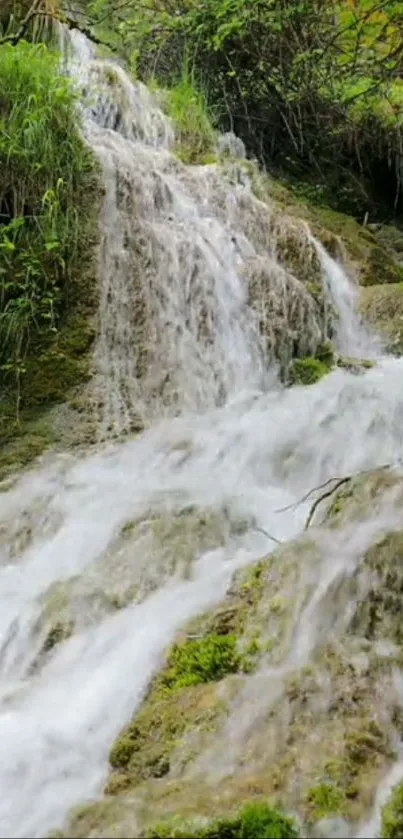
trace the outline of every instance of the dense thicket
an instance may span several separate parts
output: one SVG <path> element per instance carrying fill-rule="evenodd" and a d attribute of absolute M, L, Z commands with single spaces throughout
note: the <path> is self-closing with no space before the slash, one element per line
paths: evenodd
<path fill-rule="evenodd" d="M 95 0 L 85 5 L 91 19 L 104 29 L 142 78 L 152 77 L 165 84 L 177 81 L 185 60 L 206 93 L 220 128 L 234 130 L 245 141 L 250 154 L 256 156 L 271 169 L 308 184 L 313 195 L 361 217 L 368 211 L 372 217 L 379 213 L 392 215 L 403 210 L 403 131 L 403 3 L 392 0 L 278 0 L 144 0 Z"/>

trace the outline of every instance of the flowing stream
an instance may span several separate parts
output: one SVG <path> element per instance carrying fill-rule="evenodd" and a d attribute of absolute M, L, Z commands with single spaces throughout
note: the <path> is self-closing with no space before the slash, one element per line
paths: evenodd
<path fill-rule="evenodd" d="M 398 460 L 403 454 L 403 360 L 385 356 L 375 338 L 367 333 L 354 312 L 355 288 L 341 267 L 315 242 L 327 287 L 339 314 L 338 342 L 345 354 L 377 358 L 376 366 L 357 376 L 338 368 L 314 386 L 283 389 L 262 341 L 254 311 L 248 305 L 244 269 L 257 261 L 284 288 L 284 274 L 263 219 L 263 205 L 253 196 L 249 183 L 224 181 L 216 166 L 186 167 L 174 157 L 174 130 L 145 87 L 133 83 L 120 67 L 95 58 L 89 42 L 73 32 L 70 71 L 86 89 L 85 134 L 103 167 L 106 191 L 101 221 L 99 334 L 94 357 L 95 374 L 92 397 L 99 424 L 100 443 L 83 454 L 65 453 L 46 457 L 0 495 L 0 837 L 40 837 L 62 824 L 71 807 L 101 793 L 108 769 L 108 751 L 121 726 L 131 717 L 174 634 L 188 619 L 222 600 L 235 569 L 255 560 L 276 546 L 261 530 L 281 541 L 292 539 L 304 526 L 310 503 L 290 508 L 303 494 L 326 479 Z M 186 520 L 199 510 L 218 532 L 194 549 L 190 562 L 168 561 L 149 536 L 149 522 Z M 44 656 L 52 599 L 67 592 L 73 597 L 74 632 Z M 119 597 L 136 585 L 141 594 L 114 610 L 99 593 L 114 579 Z M 314 619 L 315 601 L 306 614 L 314 644 L 319 627 Z M 141 423 L 146 429 L 135 437 L 128 434 Z M 320 585 L 332 577 L 329 564 Z M 296 658 L 304 637 L 296 637 Z"/>

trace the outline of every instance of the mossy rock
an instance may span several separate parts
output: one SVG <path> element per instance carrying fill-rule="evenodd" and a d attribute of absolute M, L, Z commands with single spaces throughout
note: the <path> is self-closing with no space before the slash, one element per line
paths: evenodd
<path fill-rule="evenodd" d="M 398 473 L 385 467 L 367 473 L 363 473 L 346 480 L 339 488 L 328 497 L 318 509 L 319 521 L 323 522 L 328 527 L 339 527 L 357 519 L 361 520 L 366 517 L 377 515 L 380 511 L 387 492 L 401 486 L 403 491 L 402 480 Z"/>
<path fill-rule="evenodd" d="M 373 231 L 379 244 L 385 248 L 394 256 L 397 261 L 403 261 L 403 230 L 395 225 L 393 224 L 377 224 L 372 226 Z"/>
<path fill-rule="evenodd" d="M 185 766 L 193 754 L 193 730 L 196 728 L 201 739 L 209 738 L 219 716 L 225 713 L 225 704 L 217 695 L 213 683 L 193 685 L 177 691 L 155 691 L 139 713 L 116 741 L 110 752 L 110 763 L 113 770 L 105 789 L 107 794 L 118 794 L 123 788 L 135 786 L 141 782 L 150 778 L 161 778 Z"/>
<path fill-rule="evenodd" d="M 360 273 L 360 283 L 364 286 L 369 286 L 390 283 L 403 282 L 403 267 L 397 263 L 385 248 L 375 245 L 371 250 L 368 258 L 362 267 Z"/>
<path fill-rule="evenodd" d="M 370 573 L 370 582 L 365 595 L 359 603 L 351 625 L 352 632 L 360 633 L 370 640 L 377 638 L 387 639 L 399 645 L 403 643 L 403 532 L 392 532 L 383 537 L 380 542 L 372 546 L 366 553 L 363 567 Z"/>
<path fill-rule="evenodd" d="M 350 568 L 336 577 L 317 606 L 317 642 L 304 666 L 282 671 L 295 642 L 295 626 L 303 630 L 301 621 L 317 589 L 323 560 L 320 544 L 304 536 L 236 574 L 224 602 L 192 621 L 178 636 L 160 673 L 155 677 L 139 710 L 114 744 L 110 754 L 111 770 L 105 789 L 105 802 L 90 804 L 71 820 L 67 836 L 143 836 L 202 835 L 215 822 L 233 822 L 243 804 L 253 800 L 294 812 L 317 832 L 324 817 L 344 817 L 353 828 L 371 809 L 376 788 L 395 759 L 393 745 L 396 739 L 393 686 L 394 672 L 398 658 L 384 655 L 377 639 L 388 639 L 388 625 L 380 623 L 371 638 L 364 637 L 366 615 L 356 628 L 340 619 L 357 599 L 359 610 L 371 583 L 388 591 L 387 575 L 378 578 L 366 556 L 353 575 Z M 390 470 L 377 470 L 344 486 L 345 520 L 361 519 L 363 510 L 370 513 L 385 501 L 385 493 L 402 479 Z M 227 639 L 221 648 L 230 653 L 228 666 L 217 668 L 215 654 L 203 656 L 204 644 L 216 636 Z M 253 657 L 260 666 L 251 670 L 243 667 L 248 648 L 253 644 Z M 182 677 L 193 676 L 196 668 L 197 684 L 181 684 Z M 232 655 L 235 650 L 241 664 L 238 672 Z M 389 582 L 399 590 L 400 577 Z"/>
<path fill-rule="evenodd" d="M 403 783 L 399 783 L 393 790 L 391 796 L 382 810 L 382 818 L 381 833 L 382 839 L 400 839 L 403 835 Z"/>
<path fill-rule="evenodd" d="M 374 285 L 363 289 L 361 295 L 360 309 L 364 318 L 373 329 L 378 332 L 385 342 L 385 349 L 394 354 L 399 355 L 403 354 L 403 282 L 380 285 Z"/>
<path fill-rule="evenodd" d="M 286 216 L 274 215 L 272 222 L 272 234 L 275 239 L 275 249 L 276 255 L 282 265 L 302 282 L 322 284 L 322 272 L 320 262 L 315 248 L 307 235 L 304 224 Z"/>
<path fill-rule="evenodd" d="M 348 371 L 349 372 L 358 375 L 363 373 L 369 369 L 371 369 L 375 366 L 375 362 L 368 359 L 362 359 L 352 358 L 344 356 L 337 357 L 337 366 Z"/>

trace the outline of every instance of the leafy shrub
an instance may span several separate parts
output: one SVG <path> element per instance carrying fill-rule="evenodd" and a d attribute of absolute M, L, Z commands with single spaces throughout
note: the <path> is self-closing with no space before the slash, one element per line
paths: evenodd
<path fill-rule="evenodd" d="M 191 639 L 173 647 L 168 660 L 168 667 L 163 676 L 163 684 L 168 687 L 181 687 L 223 679 L 227 674 L 236 672 L 241 666 L 241 658 L 237 651 L 237 641 L 234 635 L 221 636 L 212 634 L 200 639 Z"/>
<path fill-rule="evenodd" d="M 204 826 L 195 827 L 190 824 L 176 823 L 158 825 L 148 834 L 151 839 L 295 839 L 300 835 L 293 820 L 263 803 L 252 803 L 247 805 L 233 818 L 215 820 Z"/>

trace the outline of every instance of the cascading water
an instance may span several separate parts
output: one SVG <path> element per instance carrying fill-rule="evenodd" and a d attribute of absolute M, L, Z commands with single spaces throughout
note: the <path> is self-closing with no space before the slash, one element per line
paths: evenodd
<path fill-rule="evenodd" d="M 298 283 L 278 262 L 265 206 L 254 197 L 247 183 L 230 184 L 214 166 L 184 167 L 173 155 L 173 129 L 142 85 L 133 85 L 121 67 L 95 59 L 87 41 L 76 33 L 72 71 L 89 92 L 85 123 L 86 137 L 103 165 L 106 193 L 101 223 L 99 336 L 95 353 L 93 399 L 99 413 L 100 438 L 129 431 L 139 422 L 150 427 L 139 436 L 104 444 L 86 455 L 52 455 L 2 493 L 0 519 L 0 784 L 0 836 L 38 837 L 62 823 L 72 806 L 101 793 L 110 745 L 139 702 L 174 633 L 190 618 L 223 598 L 235 569 L 265 554 L 274 545 L 258 528 L 285 542 L 302 530 L 310 503 L 291 506 L 303 493 L 326 479 L 400 459 L 403 448 L 402 360 L 380 357 L 375 367 L 356 377 L 339 368 L 312 388 L 282 389 L 269 362 L 271 357 L 260 333 L 257 311 L 248 305 L 247 278 L 254 272 L 273 281 L 281 311 L 293 300 L 307 329 L 299 340 L 319 340 L 305 291 L 292 298 Z M 375 343 L 353 316 L 351 287 L 343 271 L 316 242 L 324 274 L 339 314 L 339 339 L 342 351 L 373 356 Z M 317 604 L 334 578 L 331 550 L 315 597 L 296 633 L 296 659 L 306 660 L 307 650 L 301 648 L 303 626 L 310 625 L 309 648 L 317 629 Z M 59 616 L 68 602 L 71 613 L 70 637 L 46 653 L 52 607 Z M 190 527 L 197 510 L 212 524 L 208 539 L 185 545 L 186 521 Z M 170 522 L 180 522 L 173 551 L 169 555 Z M 361 546 L 355 543 L 352 553 L 338 555 L 339 564 L 352 563 Z M 165 534 L 158 551 L 153 533 L 156 521 Z M 375 521 L 372 532 L 382 529 L 382 520 Z"/>

